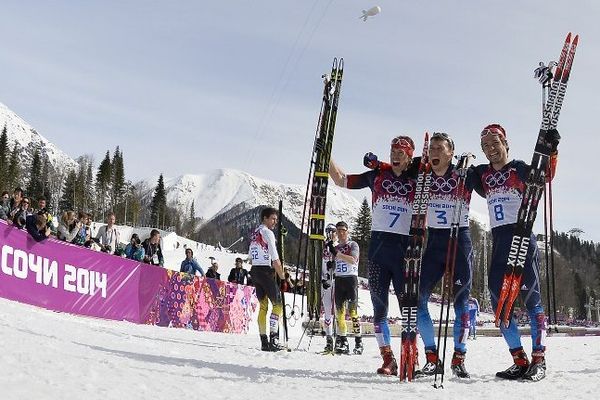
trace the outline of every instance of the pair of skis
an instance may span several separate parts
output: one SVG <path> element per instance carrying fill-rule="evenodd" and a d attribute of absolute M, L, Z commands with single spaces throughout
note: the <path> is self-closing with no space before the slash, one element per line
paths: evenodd
<path fill-rule="evenodd" d="M 323 75 L 324 85 L 321 108 L 311 158 L 300 232 L 304 232 L 306 218 L 307 204 L 309 209 L 308 223 L 306 229 L 307 239 L 304 245 L 304 270 L 300 279 L 305 279 L 307 266 L 309 279 L 306 295 L 310 323 L 316 324 L 319 322 L 321 307 L 321 272 L 323 248 L 325 237 L 325 221 L 326 201 L 329 173 L 329 167 L 343 74 L 344 63 L 342 58 L 334 58 L 330 74 Z M 301 264 L 302 247 L 305 236 L 301 234 L 297 265 Z M 298 279 L 298 268 L 295 279 Z"/>
<path fill-rule="evenodd" d="M 502 323 L 505 327 L 509 327 L 514 307 L 514 303 L 520 292 L 522 277 L 534 222 L 536 217 L 538 204 L 543 194 L 546 182 L 550 177 L 546 176 L 549 167 L 551 152 L 551 144 L 546 139 L 546 133 L 550 130 L 556 128 L 567 86 L 575 53 L 579 39 L 578 34 L 572 40 L 569 32 L 564 43 L 544 108 L 541 126 L 534 151 L 529 174 L 526 182 L 508 257 L 507 266 L 500 291 L 498 304 L 495 313 L 495 322 L 497 327 Z"/>
<path fill-rule="evenodd" d="M 400 302 L 401 320 L 402 324 L 401 331 L 401 349 L 399 371 L 400 381 L 412 381 L 418 365 L 417 336 L 417 313 L 419 282 L 422 257 L 424 251 L 429 193 L 431 182 L 431 166 L 429 162 L 429 134 L 425 133 L 423 152 L 418 172 L 413 205 L 409 243 L 406 250 L 404 267 L 404 291 L 401 295 Z"/>
<path fill-rule="evenodd" d="M 439 386 L 437 383 L 437 368 L 434 377 L 434 387 L 439 388 L 443 388 L 446 347 L 448 334 L 449 316 L 450 305 L 453 297 L 453 289 L 454 273 L 458 248 L 458 237 L 460 226 L 467 174 L 471 161 L 476 157 L 470 153 L 463 153 L 460 157 L 456 168 L 458 173 L 457 186 L 455 194 L 455 203 L 452 218 L 446 256 L 444 273 L 442 281 L 442 289 L 441 293 L 442 297 L 440 312 L 438 331 L 437 352 L 437 358 L 441 360 L 442 370 Z M 442 338 L 442 321 L 444 321 L 443 346 L 440 346 Z M 442 355 L 440 358 L 440 349 Z"/>

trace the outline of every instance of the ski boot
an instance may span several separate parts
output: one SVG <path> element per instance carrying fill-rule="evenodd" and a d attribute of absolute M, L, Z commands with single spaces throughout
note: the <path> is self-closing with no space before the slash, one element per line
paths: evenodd
<path fill-rule="evenodd" d="M 261 350 L 264 351 L 271 351 L 270 349 L 270 345 L 269 340 L 266 334 L 260 334 L 261 344 Z"/>
<path fill-rule="evenodd" d="M 523 377 L 527 371 L 529 367 L 529 362 L 526 354 L 521 347 L 517 349 L 512 351 L 511 352 L 514 360 L 514 364 L 506 370 L 502 371 L 496 373 L 496 377 L 503 379 L 511 380 L 515 380 Z"/>
<path fill-rule="evenodd" d="M 326 339 L 326 345 L 323 352 L 325 354 L 333 354 L 334 349 L 333 340 L 332 336 L 327 336 Z"/>
<path fill-rule="evenodd" d="M 276 333 L 271 333 L 270 338 L 270 340 L 265 333 L 260 335 L 261 341 L 261 351 L 276 352 L 284 349 L 284 347 L 280 345 L 279 344 L 278 334 Z"/>
<path fill-rule="evenodd" d="M 470 378 L 470 375 L 466 369 L 464 363 L 466 352 L 455 351 L 453 355 L 451 365 L 451 369 L 454 375 L 459 378 L 463 378 L 467 379 Z"/>
<path fill-rule="evenodd" d="M 357 336 L 355 338 L 355 346 L 353 350 L 353 353 L 357 355 L 361 355 L 363 353 L 363 349 L 362 338 L 363 337 Z"/>
<path fill-rule="evenodd" d="M 388 345 L 386 346 L 380 347 L 380 353 L 383 359 L 383 363 L 381 367 L 377 369 L 377 374 L 387 375 L 391 375 L 398 376 L 398 366 L 391 347 Z"/>
<path fill-rule="evenodd" d="M 425 375 L 429 376 L 437 374 L 441 374 L 443 372 L 443 368 L 441 362 L 438 357 L 435 350 L 425 350 L 426 359 L 426 363 L 420 371 L 419 375 Z"/>
<path fill-rule="evenodd" d="M 537 381 L 544 379 L 546 375 L 546 367 L 544 351 L 537 351 L 532 353 L 532 360 L 530 365 L 526 372 L 524 373 L 523 378 L 528 380 Z"/>
<path fill-rule="evenodd" d="M 346 336 L 337 336 L 336 338 L 334 352 L 335 350 L 335 354 L 349 354 L 349 346 L 348 341 Z"/>
<path fill-rule="evenodd" d="M 269 351 L 274 351 L 274 352 L 283 350 L 287 349 L 284 346 L 279 343 L 279 333 L 277 332 L 271 332 L 270 335 L 270 343 L 271 350 Z"/>

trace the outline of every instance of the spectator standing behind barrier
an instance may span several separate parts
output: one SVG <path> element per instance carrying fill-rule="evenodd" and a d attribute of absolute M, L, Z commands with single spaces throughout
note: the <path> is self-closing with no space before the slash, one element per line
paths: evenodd
<path fill-rule="evenodd" d="M 2 197 L 0 203 L 0 219 L 5 220 L 9 219 L 10 209 L 10 197 L 9 193 L 6 191 L 2 193 Z"/>
<path fill-rule="evenodd" d="M 100 227 L 96 236 L 96 239 L 101 246 L 101 250 L 110 254 L 114 254 L 118 247 L 120 242 L 120 236 L 118 231 L 115 225 L 116 218 L 115 214 L 111 212 L 107 217 L 107 225 Z"/>
<path fill-rule="evenodd" d="M 141 244 L 141 240 L 139 238 L 138 234 L 134 233 L 131 238 L 130 243 L 126 247 L 124 253 L 126 258 L 142 262 L 140 261 L 144 261 L 145 251 Z"/>
<path fill-rule="evenodd" d="M 217 272 L 219 267 L 217 262 L 215 261 L 213 261 L 211 266 L 206 273 L 205 277 L 210 278 L 217 280 L 220 280 L 220 273 Z"/>
<path fill-rule="evenodd" d="M 24 192 L 22 188 L 18 187 L 16 187 L 13 192 L 13 195 L 9 202 L 11 212 L 18 208 L 20 206 L 21 202 L 24 198 Z"/>
<path fill-rule="evenodd" d="M 149 264 L 164 266 L 164 259 L 162 249 L 160 243 L 160 233 L 157 229 L 153 229 L 150 234 L 150 238 L 148 238 L 142 243 L 145 253 L 144 262 Z"/>
<path fill-rule="evenodd" d="M 49 211 L 47 209 L 47 201 L 45 197 L 44 196 L 40 196 L 37 200 L 38 204 L 37 205 L 37 209 L 35 209 L 33 213 L 36 214 L 44 213 L 46 215 L 47 219 L 46 226 L 51 229 L 51 234 L 56 235 L 57 233 L 54 227 L 53 221 L 53 217 Z"/>
<path fill-rule="evenodd" d="M 180 272 L 195 275 L 196 270 L 200 275 L 202 277 L 206 276 L 205 275 L 204 271 L 195 258 L 193 258 L 193 253 L 192 249 L 185 249 L 186 258 L 181 262 Z"/>
<path fill-rule="evenodd" d="M 62 216 L 58 228 L 58 233 L 57 235 L 58 239 L 71 243 L 75 240 L 80 230 L 81 226 L 81 222 L 77 219 L 74 211 L 65 211 Z"/>
<path fill-rule="evenodd" d="M 91 238 L 91 230 L 87 224 L 88 214 L 79 211 L 78 215 L 79 227 L 77 234 L 73 240 L 72 243 L 80 246 L 84 246 Z"/>
<path fill-rule="evenodd" d="M 38 242 L 46 239 L 51 233 L 50 228 L 46 226 L 47 218 L 47 214 L 43 212 L 37 214 L 26 216 L 26 228 L 29 234 Z"/>
<path fill-rule="evenodd" d="M 228 277 L 228 281 L 234 283 L 245 285 L 249 284 L 248 283 L 248 271 L 243 268 L 243 261 L 239 256 L 235 260 L 235 267 L 231 269 Z"/>
<path fill-rule="evenodd" d="M 28 211 L 30 203 L 29 199 L 25 196 L 20 202 L 19 206 L 12 210 L 10 217 L 12 224 L 16 227 L 20 229 L 24 228 L 26 224 L 26 219 L 30 214 Z"/>

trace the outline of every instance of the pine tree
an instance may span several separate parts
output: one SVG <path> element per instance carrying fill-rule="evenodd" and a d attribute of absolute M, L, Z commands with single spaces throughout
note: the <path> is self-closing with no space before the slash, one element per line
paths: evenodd
<path fill-rule="evenodd" d="M 7 187 L 7 172 L 9 164 L 10 150 L 8 145 L 7 130 L 6 124 L 5 125 L 0 136 L 0 190 L 8 190 L 11 188 Z"/>
<path fill-rule="evenodd" d="M 370 208 L 366 198 L 364 198 L 358 215 L 355 222 L 352 232 L 352 239 L 358 243 L 360 249 L 359 270 L 359 275 L 365 277 L 368 275 L 367 265 L 368 263 L 368 253 L 371 234 L 371 224 L 372 220 Z"/>
<path fill-rule="evenodd" d="M 151 214 L 150 218 L 152 226 L 160 226 L 164 226 L 166 221 L 167 202 L 163 176 L 164 175 L 160 174 L 158 182 L 153 195 L 151 206 Z"/>
<path fill-rule="evenodd" d="M 32 205 L 36 199 L 38 199 L 43 193 L 43 184 L 41 180 L 42 176 L 42 164 L 40 156 L 39 149 L 35 148 L 32 160 L 31 167 L 29 173 L 29 183 L 26 192 L 32 201 Z"/>
<path fill-rule="evenodd" d="M 84 212 L 90 212 L 95 209 L 95 192 L 94 188 L 93 165 L 93 161 L 91 157 L 88 157 L 87 166 L 85 177 L 85 186 L 83 208 Z"/>
<path fill-rule="evenodd" d="M 77 175 L 75 170 L 70 170 L 65 180 L 64 184 L 63 193 L 59 203 L 59 209 L 64 212 L 64 211 L 75 210 L 75 203 L 77 180 Z"/>
<path fill-rule="evenodd" d="M 18 144 L 15 142 L 14 146 L 9 159 L 6 181 L 6 186 L 11 190 L 16 187 L 21 185 L 21 172 L 19 148 Z"/>
<path fill-rule="evenodd" d="M 195 207 L 195 201 L 192 201 L 190 208 L 189 222 L 187 223 L 189 224 L 188 231 L 188 236 L 186 236 L 190 238 L 194 236 L 196 226 Z"/>
<path fill-rule="evenodd" d="M 107 206 L 106 202 L 109 191 L 111 185 L 112 177 L 112 172 L 110 154 L 107 150 L 105 157 L 98 167 L 98 171 L 96 175 L 96 185 L 97 195 L 99 196 L 98 203 L 100 207 L 101 215 L 103 221 L 104 219 L 104 214 L 107 210 Z"/>
<path fill-rule="evenodd" d="M 50 182 L 51 174 L 53 173 L 53 169 L 49 161 L 48 157 L 44 154 L 43 160 L 42 171 L 41 175 L 42 191 L 42 195 L 46 200 L 46 209 L 51 210 L 53 205 L 52 192 Z"/>
<path fill-rule="evenodd" d="M 117 146 L 114 153 L 111 165 L 112 173 L 112 184 L 111 193 L 112 207 L 115 211 L 122 205 L 123 197 L 125 189 L 125 177 L 123 157 L 121 150 L 120 152 L 119 146 Z"/>

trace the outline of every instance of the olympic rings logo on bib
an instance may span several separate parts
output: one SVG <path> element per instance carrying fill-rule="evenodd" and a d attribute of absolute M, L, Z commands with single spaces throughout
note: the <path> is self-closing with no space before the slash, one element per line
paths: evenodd
<path fill-rule="evenodd" d="M 401 196 L 407 195 L 413 188 L 411 184 L 407 183 L 403 184 L 402 182 L 394 181 L 387 179 L 382 182 L 381 186 L 390 194 L 397 194 Z"/>
<path fill-rule="evenodd" d="M 435 192 L 450 193 L 456 188 L 458 183 L 456 179 L 454 178 L 445 179 L 444 177 L 436 177 L 431 183 L 430 191 Z"/>
<path fill-rule="evenodd" d="M 491 175 L 488 175 L 485 179 L 485 183 L 491 188 L 498 186 L 501 186 L 509 179 L 510 175 L 510 169 L 509 171 L 503 172 L 498 171 Z"/>

